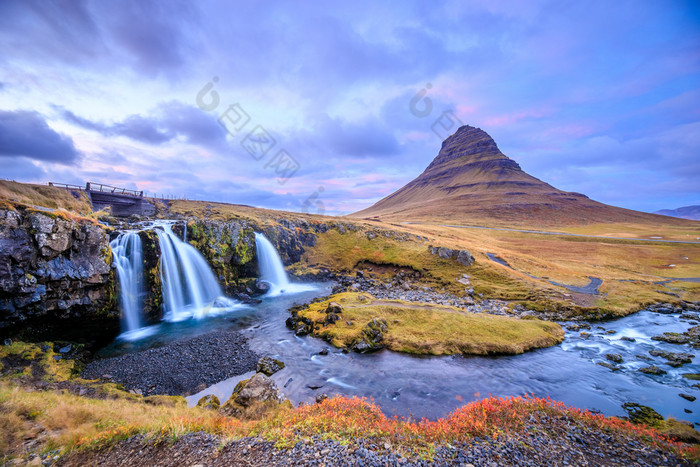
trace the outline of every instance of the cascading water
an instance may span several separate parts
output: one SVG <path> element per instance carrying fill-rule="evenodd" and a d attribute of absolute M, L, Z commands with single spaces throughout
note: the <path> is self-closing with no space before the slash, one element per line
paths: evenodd
<path fill-rule="evenodd" d="M 191 318 L 197 318 L 231 311 L 246 306 L 224 296 L 216 279 L 206 261 L 196 249 L 176 236 L 172 231 L 171 222 L 161 222 L 146 228 L 156 230 L 160 248 L 160 276 L 163 300 L 162 304 L 163 320 L 175 322 Z M 157 326 L 143 327 L 144 287 L 143 257 L 141 239 L 137 231 L 123 232 L 110 243 L 119 280 L 119 295 L 122 312 L 122 333 L 118 338 L 131 341 L 137 340 L 157 332 Z M 182 237 L 186 238 L 186 231 Z"/>
<path fill-rule="evenodd" d="M 144 291 L 143 290 L 143 260 L 141 239 L 137 232 L 126 232 L 121 234 L 110 243 L 119 280 L 119 297 L 122 310 L 122 333 L 121 337 L 128 340 L 140 337 L 144 334 L 142 316 Z"/>
<path fill-rule="evenodd" d="M 162 229 L 156 229 L 161 251 L 160 268 L 163 298 L 163 313 L 165 321 L 180 321 L 194 317 L 202 317 L 206 315 L 228 310 L 239 305 L 223 296 L 220 286 L 205 259 L 194 247 L 178 238 L 172 231 L 171 224 L 161 224 Z"/>
<path fill-rule="evenodd" d="M 269 296 L 275 296 L 284 293 L 295 293 L 314 289 L 315 288 L 307 285 L 290 283 L 282 262 L 280 257 L 272 243 L 261 233 L 255 232 L 255 238 L 259 272 L 262 280 L 270 284 L 270 289 L 267 294 Z"/>

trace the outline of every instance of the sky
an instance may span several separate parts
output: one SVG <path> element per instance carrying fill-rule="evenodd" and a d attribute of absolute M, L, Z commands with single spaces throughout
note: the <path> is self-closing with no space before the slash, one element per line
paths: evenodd
<path fill-rule="evenodd" d="M 645 211 L 700 204 L 700 3 L 693 1 L 448 1 L 354 2 L 100 1 L 3 0 L 0 4 L 0 178 L 27 182 L 104 183 L 161 194 L 311 213 L 346 214 L 365 208 L 418 176 L 438 153 L 442 140 L 461 123 L 482 128 L 527 172 L 563 190 L 579 192 L 604 203 Z"/>

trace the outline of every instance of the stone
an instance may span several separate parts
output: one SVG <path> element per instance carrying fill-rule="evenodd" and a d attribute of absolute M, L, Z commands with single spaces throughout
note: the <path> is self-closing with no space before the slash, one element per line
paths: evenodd
<path fill-rule="evenodd" d="M 197 407 L 213 410 L 218 410 L 220 407 L 220 401 L 217 396 L 210 394 L 202 397 L 197 403 Z"/>
<path fill-rule="evenodd" d="M 667 374 L 665 373 L 667 372 L 653 365 L 650 366 L 644 367 L 643 367 L 638 370 L 639 371 L 646 374 L 659 375 Z"/>
<path fill-rule="evenodd" d="M 607 354 L 605 355 L 606 359 L 607 359 L 615 363 L 622 363 L 623 361 L 623 359 L 621 355 L 619 354 Z"/>
<path fill-rule="evenodd" d="M 330 302 L 325 310 L 325 313 L 329 314 L 330 313 L 341 314 L 343 309 L 341 305 L 335 302 Z"/>
<path fill-rule="evenodd" d="M 609 369 L 613 371 L 618 371 L 621 369 L 615 365 L 607 362 L 597 362 L 598 365 Z"/>
<path fill-rule="evenodd" d="M 249 407 L 256 402 L 270 402 L 283 403 L 286 399 L 271 378 L 262 373 L 256 373 L 254 376 L 247 380 L 242 381 L 238 383 L 231 396 L 225 405 L 230 405 L 229 402 L 232 402 L 242 407 Z"/>
<path fill-rule="evenodd" d="M 379 350 L 384 348 L 383 340 L 383 336 L 388 330 L 388 326 L 385 320 L 375 318 L 363 328 L 360 335 L 350 346 L 352 350 L 362 353 Z"/>
<path fill-rule="evenodd" d="M 278 360 L 274 359 L 270 357 L 262 357 L 257 363 L 257 372 L 270 376 L 275 373 L 281 370 L 285 367 L 284 363 Z"/>
<path fill-rule="evenodd" d="M 652 350 L 648 352 L 650 355 L 663 358 L 667 360 L 669 365 L 675 367 L 679 367 L 687 363 L 692 363 L 692 359 L 696 356 L 688 353 L 678 352 L 672 352 L 657 350 Z"/>
<path fill-rule="evenodd" d="M 328 395 L 324 393 L 320 393 L 322 394 L 318 394 L 315 399 L 316 401 L 316 403 L 320 403 L 328 399 Z"/>
<path fill-rule="evenodd" d="M 270 283 L 266 281 L 258 280 L 260 281 L 256 281 L 255 286 L 257 292 L 261 294 L 267 293 L 270 289 Z"/>
<path fill-rule="evenodd" d="M 340 319 L 339 315 L 335 313 L 329 313 L 324 321 L 324 325 L 334 324 L 336 322 Z"/>
<path fill-rule="evenodd" d="M 682 393 L 680 393 L 679 396 L 691 402 L 694 402 L 696 399 L 696 397 L 694 396 Z"/>

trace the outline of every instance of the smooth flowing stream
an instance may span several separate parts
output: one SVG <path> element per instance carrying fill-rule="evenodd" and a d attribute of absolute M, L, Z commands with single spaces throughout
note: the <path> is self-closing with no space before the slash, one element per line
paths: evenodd
<path fill-rule="evenodd" d="M 587 340 L 576 332 L 568 332 L 564 344 L 515 356 L 489 357 L 417 357 L 386 351 L 369 354 L 344 353 L 315 337 L 297 337 L 284 325 L 289 305 L 329 293 L 329 286 L 319 285 L 318 292 L 289 297 L 268 297 L 246 316 L 232 321 L 229 326 L 243 329 L 250 339 L 251 348 L 261 354 L 273 356 L 285 362 L 286 368 L 272 377 L 294 403 L 312 402 L 318 393 L 355 395 L 373 398 L 387 414 L 432 418 L 443 416 L 467 402 L 491 395 L 500 396 L 531 394 L 563 401 L 568 405 L 600 411 L 609 415 L 626 415 L 621 405 L 627 401 L 651 406 L 663 415 L 698 422 L 698 413 L 694 403 L 679 397 L 680 393 L 700 395 L 700 391 L 691 385 L 696 382 L 681 377 L 682 373 L 700 373 L 700 366 L 697 362 L 675 369 L 663 363 L 663 359 L 649 357 L 649 349 L 690 352 L 689 347 L 653 341 L 649 337 L 668 331 L 684 331 L 691 325 L 679 320 L 679 315 L 663 315 L 645 311 L 616 321 L 602 324 L 605 330 L 593 327 Z M 189 404 L 195 404 L 203 394 L 214 393 L 224 402 L 240 377 L 224 381 L 188 398 Z M 614 372 L 596 363 L 606 361 L 606 353 L 617 353 L 623 357 L 622 370 Z M 668 371 L 667 375 L 655 376 L 638 372 L 638 367 L 654 364 Z M 318 354 L 324 347 L 330 350 L 328 356 Z M 623 336 L 635 338 L 635 342 L 623 340 Z M 653 358 L 651 363 L 637 357 Z"/>

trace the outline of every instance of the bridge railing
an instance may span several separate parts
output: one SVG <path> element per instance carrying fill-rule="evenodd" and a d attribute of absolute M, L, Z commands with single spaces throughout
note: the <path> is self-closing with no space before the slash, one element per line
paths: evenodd
<path fill-rule="evenodd" d="M 113 194 L 119 194 L 137 197 L 143 197 L 143 191 L 129 190 L 129 189 L 117 187 L 109 185 L 89 182 L 86 185 L 86 189 L 89 191 L 94 191 Z"/>
<path fill-rule="evenodd" d="M 76 190 L 85 191 L 85 187 L 77 185 L 54 182 L 49 182 L 48 185 L 54 187 L 62 188 L 72 190 Z"/>

